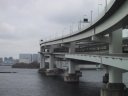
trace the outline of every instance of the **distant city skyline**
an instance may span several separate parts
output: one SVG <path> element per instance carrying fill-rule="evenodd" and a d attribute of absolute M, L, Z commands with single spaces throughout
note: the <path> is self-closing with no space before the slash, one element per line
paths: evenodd
<path fill-rule="evenodd" d="M 29 64 L 33 62 L 38 62 L 39 64 L 40 60 L 40 55 L 38 54 L 32 54 L 24 53 L 20 53 L 19 56 L 19 63 L 28 63 Z"/>
<path fill-rule="evenodd" d="M 19 59 L 15 59 L 12 57 L 0 57 L 0 65 L 11 65 L 15 64 L 19 62 Z"/>
<path fill-rule="evenodd" d="M 60 36 L 60 37 L 65 34 L 70 33 L 71 27 L 73 32 L 74 31 L 78 29 L 78 23 L 84 18 L 88 18 L 90 21 L 90 15 L 92 10 L 93 19 L 92 17 L 93 20 L 97 17 L 100 12 L 103 12 L 106 5 L 105 0 L 0 0 L 0 46 L 0 57 L 4 57 L 9 56 L 7 57 L 13 56 L 14 58 L 18 58 L 18 54 L 21 53 L 27 53 L 25 52 L 32 53 L 36 53 L 40 51 L 39 41 L 42 39 L 45 40 Z M 107 0 L 107 5 L 110 1 L 111 0 Z M 125 35 L 127 35 L 128 32 L 125 32 Z M 87 24 L 82 25 L 86 27 Z"/>
<path fill-rule="evenodd" d="M 38 62 L 39 64 L 40 60 L 40 54 L 32 53 L 33 54 L 29 53 L 20 53 L 19 55 L 18 53 L 18 58 L 15 58 L 11 56 L 10 57 L 6 56 L 8 57 L 0 57 L 0 65 L 11 65 L 19 62 L 22 63 L 20 62 L 24 63 L 27 63 Z"/>

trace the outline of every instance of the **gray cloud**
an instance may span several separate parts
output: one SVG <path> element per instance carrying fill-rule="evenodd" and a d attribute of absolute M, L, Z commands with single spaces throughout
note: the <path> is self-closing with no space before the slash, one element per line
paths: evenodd
<path fill-rule="evenodd" d="M 98 10 L 98 3 L 102 3 L 103 7 L 102 5 L 100 8 L 102 12 L 104 5 L 104 0 L 0 0 L 0 46 L 0 54 L 1 52 L 0 57 L 5 56 L 12 56 L 17 57 L 19 53 L 38 52 L 39 50 L 39 40 L 42 39 L 47 39 L 52 37 L 60 36 L 62 35 L 62 31 L 64 31 L 64 33 L 69 33 L 69 25 L 73 23 L 74 23 L 74 30 L 77 29 L 78 21 L 84 17 L 85 14 L 87 18 L 90 18 L 90 11 L 93 10 L 93 17 L 94 19 L 97 14 Z"/>

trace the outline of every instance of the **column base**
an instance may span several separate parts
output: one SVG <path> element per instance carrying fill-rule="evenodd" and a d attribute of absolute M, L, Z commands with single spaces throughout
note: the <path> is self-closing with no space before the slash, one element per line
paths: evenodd
<path fill-rule="evenodd" d="M 79 76 L 78 75 L 74 73 L 75 74 L 68 74 L 64 75 L 64 81 L 67 82 L 79 82 Z"/>
<path fill-rule="evenodd" d="M 109 81 L 109 75 L 110 74 L 106 73 L 105 74 L 103 77 L 103 83 L 107 84 Z"/>
<path fill-rule="evenodd" d="M 38 70 L 38 72 L 45 75 L 46 69 L 47 68 L 42 68 Z"/>
<path fill-rule="evenodd" d="M 82 77 L 82 72 L 77 70 L 78 71 L 75 71 L 77 76 Z"/>
<path fill-rule="evenodd" d="M 46 76 L 58 76 L 64 72 L 63 69 L 55 68 L 51 69 L 47 69 L 45 72 Z"/>
<path fill-rule="evenodd" d="M 101 96 L 124 96 L 125 92 L 125 85 L 122 83 L 109 83 L 105 85 L 101 88 Z"/>

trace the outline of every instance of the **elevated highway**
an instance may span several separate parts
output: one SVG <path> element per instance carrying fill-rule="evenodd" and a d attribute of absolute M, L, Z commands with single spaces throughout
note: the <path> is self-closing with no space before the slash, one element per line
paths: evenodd
<path fill-rule="evenodd" d="M 94 35 L 103 34 L 107 34 L 117 29 L 117 28 L 121 28 L 127 26 L 128 22 L 127 23 L 128 19 L 128 1 L 126 0 L 112 0 L 110 3 L 110 5 L 113 5 L 107 8 L 107 12 L 101 16 L 104 16 L 100 18 L 97 18 L 93 24 L 87 28 L 82 30 L 82 31 L 79 32 L 79 31 L 71 35 L 65 36 L 55 39 L 47 41 L 41 41 L 40 44 L 41 46 L 48 45 L 57 44 L 66 43 L 70 42 L 77 41 L 89 38 L 90 36 L 90 38 Z"/>
<path fill-rule="evenodd" d="M 122 74 L 127 71 L 128 71 L 128 43 L 128 39 L 122 37 L 122 30 L 128 27 L 128 0 L 112 0 L 106 9 L 106 12 L 99 18 L 95 21 L 90 23 L 92 24 L 91 25 L 84 29 L 71 35 L 69 35 L 58 38 L 52 40 L 46 41 L 41 40 L 40 44 L 40 48 L 41 60 L 40 69 L 43 69 L 44 73 L 48 74 L 49 75 L 56 75 L 56 73 L 54 69 L 56 65 L 65 65 L 67 68 L 65 71 L 64 77 L 64 81 L 69 82 L 75 82 L 79 81 L 80 74 L 80 70 L 77 67 L 78 63 L 82 61 L 83 62 L 88 65 L 92 63 L 96 64 L 103 65 L 106 70 L 106 75 L 105 75 L 103 80 L 105 84 L 102 89 L 101 92 L 101 96 L 124 96 L 124 85 L 122 81 Z M 48 69 L 44 66 L 46 66 L 46 60 L 49 65 Z"/>

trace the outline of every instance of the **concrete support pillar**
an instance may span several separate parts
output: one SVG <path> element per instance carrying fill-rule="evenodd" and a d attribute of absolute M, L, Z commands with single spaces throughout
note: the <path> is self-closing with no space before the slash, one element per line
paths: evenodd
<path fill-rule="evenodd" d="M 68 72 L 69 74 L 72 73 L 74 74 L 75 72 L 75 64 L 72 62 L 74 61 L 68 60 L 68 63 L 69 67 L 68 65 L 69 69 Z M 69 46 L 69 54 L 75 53 L 75 42 L 71 42 Z"/>
<path fill-rule="evenodd" d="M 53 69 L 54 67 L 54 55 L 50 54 L 49 59 L 50 59 L 49 64 L 49 69 Z"/>
<path fill-rule="evenodd" d="M 62 69 L 62 64 L 60 59 L 58 62 L 60 67 L 58 68 Z"/>
<path fill-rule="evenodd" d="M 76 71 L 80 71 L 80 69 L 79 65 L 76 65 L 75 68 Z"/>
<path fill-rule="evenodd" d="M 107 84 L 109 81 L 109 70 L 107 65 L 104 65 L 105 71 L 105 75 L 103 77 L 103 83 Z"/>
<path fill-rule="evenodd" d="M 62 68 L 62 61 L 57 59 L 56 58 L 56 62 L 55 63 L 57 68 L 63 69 Z"/>
<path fill-rule="evenodd" d="M 113 67 L 109 67 L 109 83 L 122 83 L 122 73 L 123 71 L 121 69 Z"/>
<path fill-rule="evenodd" d="M 122 82 L 122 72 L 124 71 L 118 68 L 113 67 L 109 67 L 109 82 L 102 87 L 101 92 L 101 96 L 124 96 L 125 90 L 125 86 Z"/>
<path fill-rule="evenodd" d="M 78 82 L 79 80 L 79 78 L 81 75 L 80 71 L 76 70 L 76 65 L 73 61 L 69 60 L 68 63 L 68 71 L 64 76 L 64 81 L 67 82 Z"/>
<path fill-rule="evenodd" d="M 76 66 L 75 64 L 72 60 L 68 60 L 68 71 L 64 76 L 64 81 L 67 82 L 78 82 L 79 81 L 79 77 L 80 77 L 78 73 L 77 71 L 76 73 L 76 68 L 75 70 Z M 71 42 L 69 46 L 69 54 L 75 53 L 75 49 L 76 45 L 75 42 Z M 79 71 L 79 73 L 80 73 L 80 72 Z"/>
<path fill-rule="evenodd" d="M 38 71 L 39 73 L 44 74 L 45 74 L 46 69 L 45 66 L 45 57 L 43 53 L 45 49 L 45 46 L 40 46 L 40 69 Z"/>
<path fill-rule="evenodd" d="M 43 68 L 45 68 L 45 56 L 42 54 L 40 54 L 40 61 L 41 59 L 40 65 L 40 69 Z"/>
<path fill-rule="evenodd" d="M 49 56 L 49 69 L 46 70 L 45 74 L 48 76 L 57 76 L 58 75 L 58 71 L 54 68 L 54 61 L 55 63 L 54 59 L 55 61 L 54 56 L 55 55 L 51 54 Z"/>
<path fill-rule="evenodd" d="M 71 42 L 69 46 L 69 53 L 71 54 L 75 52 L 75 42 Z"/>
<path fill-rule="evenodd" d="M 68 62 L 69 66 L 68 67 L 69 70 L 68 71 L 69 74 L 75 74 L 75 65 L 70 59 Z"/>
<path fill-rule="evenodd" d="M 44 54 L 40 53 L 40 69 L 38 71 L 39 73 L 44 74 L 45 74 L 46 69 L 45 66 L 45 58 Z"/>
<path fill-rule="evenodd" d="M 40 53 L 39 51 L 40 57 L 40 69 L 45 67 L 45 57 L 43 53 L 45 48 L 44 49 L 44 45 L 43 48 L 41 45 L 40 48 Z"/>
<path fill-rule="evenodd" d="M 56 48 L 60 45 L 51 45 L 49 48 L 49 69 L 46 70 L 46 75 L 49 76 L 58 76 L 59 75 L 64 71 L 59 69 L 61 68 L 56 68 L 55 66 L 55 62 L 57 66 L 58 64 L 57 58 L 56 61 L 53 53 L 55 48 Z"/>
<path fill-rule="evenodd" d="M 52 54 L 54 50 L 54 49 L 56 46 L 57 45 L 51 45 L 49 51 L 50 55 L 49 53 L 49 69 L 53 69 L 54 67 L 54 60 L 55 62 L 54 55 Z"/>
<path fill-rule="evenodd" d="M 119 29 L 111 33 L 110 34 L 110 40 L 109 49 L 109 53 L 122 53 L 122 28 Z"/>
<path fill-rule="evenodd" d="M 124 90 L 125 86 L 122 82 L 122 73 L 123 71 L 121 69 L 109 66 L 108 68 L 108 72 L 106 73 L 109 73 L 108 76 L 109 74 L 108 79 L 109 79 L 107 84 L 104 85 L 101 90 L 101 96 L 124 96 Z M 118 29 L 110 34 L 110 38 L 109 51 L 110 54 L 115 53 L 113 54 L 117 53 L 115 54 L 120 53 L 122 53 L 122 28 L 121 28 L 119 29 Z"/>
<path fill-rule="evenodd" d="M 46 71 L 45 74 L 48 76 L 55 76 L 56 75 L 54 69 L 54 61 L 55 63 L 54 59 L 54 55 L 52 54 L 54 50 L 54 45 L 51 45 L 49 49 L 49 67 Z"/>

